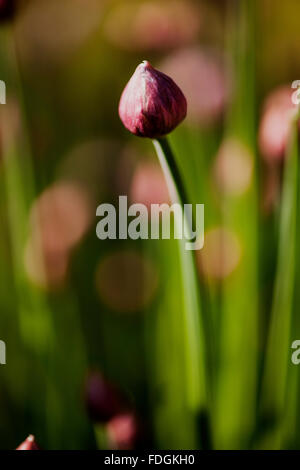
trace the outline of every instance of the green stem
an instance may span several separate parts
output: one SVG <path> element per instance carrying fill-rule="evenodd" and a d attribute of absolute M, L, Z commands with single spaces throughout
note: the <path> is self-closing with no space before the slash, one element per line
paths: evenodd
<path fill-rule="evenodd" d="M 255 3 L 251 0 L 234 0 L 228 4 L 227 50 L 228 69 L 235 78 L 234 92 L 227 113 L 224 138 L 238 143 L 253 169 L 251 181 L 247 189 L 238 195 L 222 190 L 220 203 L 222 226 L 237 238 L 240 248 L 240 259 L 234 271 L 223 279 L 221 285 L 221 313 L 219 322 L 217 375 L 216 398 L 214 409 L 214 432 L 217 448 L 222 449 L 239 449 L 249 448 L 249 438 L 256 428 L 257 388 L 257 377 L 259 361 L 259 325 L 258 270 L 258 228 L 257 224 L 258 204 L 258 189 L 256 172 L 255 115 L 255 52 L 254 47 L 256 38 L 255 27 Z M 229 245 L 224 248 L 230 250 Z"/>
<path fill-rule="evenodd" d="M 184 303 L 184 315 L 183 317 L 184 331 L 185 368 L 187 389 L 187 401 L 190 407 L 195 411 L 199 413 L 207 412 L 207 377 L 205 363 L 205 351 L 204 342 L 205 338 L 202 320 L 201 310 L 198 293 L 198 281 L 194 255 L 191 251 L 185 250 L 185 239 L 180 239 L 179 244 L 180 258 L 182 270 L 182 279 Z M 153 141 L 158 157 L 166 179 L 170 194 L 173 203 L 179 203 L 182 209 L 184 205 L 188 203 L 188 200 L 183 182 L 174 156 L 171 148 L 166 138 L 163 138 Z M 175 224 L 179 223 L 175 213 Z M 188 223 L 185 219 L 183 214 L 184 225 Z"/>
<path fill-rule="evenodd" d="M 268 420 L 273 427 L 267 436 L 269 440 L 263 444 L 273 449 L 279 449 L 284 447 L 284 424 L 290 404 L 287 400 L 288 395 L 291 391 L 291 384 L 289 380 L 294 367 L 291 363 L 290 357 L 292 340 L 298 337 L 292 337 L 292 326 L 297 316 L 294 309 L 293 300 L 297 290 L 295 279 L 297 268 L 296 258 L 297 254 L 297 221 L 299 210 L 298 206 L 299 176 L 298 149 L 298 120 L 294 120 L 291 139 L 287 154 L 284 172 L 281 207 L 278 249 L 278 256 L 276 277 L 275 281 L 271 319 L 265 362 L 261 402 L 261 413 L 263 420 Z M 291 413 L 294 414 L 296 409 L 295 402 Z"/>
<path fill-rule="evenodd" d="M 176 202 L 179 202 L 184 205 L 188 203 L 188 199 L 181 176 L 175 159 L 167 138 L 162 138 L 153 141 L 159 160 L 167 180 L 172 199 L 176 199 Z"/>

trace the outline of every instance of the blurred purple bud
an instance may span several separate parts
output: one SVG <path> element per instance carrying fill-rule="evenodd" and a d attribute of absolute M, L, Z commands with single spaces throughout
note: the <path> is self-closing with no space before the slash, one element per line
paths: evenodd
<path fill-rule="evenodd" d="M 123 399 L 114 386 L 107 380 L 103 376 L 100 372 L 94 371 L 89 374 L 86 381 L 85 391 L 86 399 L 86 404 L 88 412 L 92 420 L 96 422 L 106 422 L 118 413 L 120 413 L 124 406 Z"/>
<path fill-rule="evenodd" d="M 119 115 L 121 120 L 126 128 L 135 135 L 142 137 L 157 138 L 165 135 L 172 131 L 186 116 L 187 108 L 187 103 L 185 97 L 179 88 L 170 77 L 154 69 L 148 61 L 144 61 L 136 68 L 135 72 L 126 86 L 122 94 L 119 105 Z"/>

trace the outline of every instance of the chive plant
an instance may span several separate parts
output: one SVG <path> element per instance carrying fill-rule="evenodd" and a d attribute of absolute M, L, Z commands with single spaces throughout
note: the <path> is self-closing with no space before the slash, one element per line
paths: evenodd
<path fill-rule="evenodd" d="M 171 78 L 155 69 L 151 65 L 148 61 L 143 61 L 138 67 L 122 93 L 119 106 L 119 115 L 125 127 L 136 136 L 149 138 L 153 139 L 154 146 L 167 182 L 171 199 L 175 203 L 179 203 L 182 210 L 181 218 L 175 214 L 175 226 L 181 222 L 183 216 L 186 231 L 192 230 L 184 216 L 183 205 L 188 203 L 187 195 L 177 163 L 166 136 L 185 118 L 187 110 L 187 103 L 185 97 L 180 89 Z M 200 307 L 195 261 L 193 253 L 184 249 L 184 240 L 179 240 L 184 309 L 182 334 L 185 361 L 184 372 L 188 407 L 194 412 L 195 420 L 202 413 L 207 410 L 207 374 L 205 360 L 205 355 L 203 322 Z"/>
<path fill-rule="evenodd" d="M 297 367 L 291 363 L 291 345 L 300 335 L 299 306 L 300 254 L 297 239 L 300 231 L 299 136 L 299 115 L 294 116 L 280 164 L 283 170 L 278 217 L 271 230 L 276 243 L 276 270 L 270 276 L 273 289 L 270 312 L 266 311 L 260 271 L 264 270 L 267 258 L 261 247 L 260 181 L 261 173 L 256 145 L 256 80 L 258 75 L 255 66 L 257 50 L 256 32 L 259 3 L 252 0 L 226 0 L 225 57 L 233 80 L 231 98 L 224 117 L 224 129 L 203 129 L 183 123 L 189 108 L 184 93 L 170 77 L 155 69 L 146 61 L 139 65 L 124 90 L 119 103 L 119 115 L 126 129 L 136 136 L 151 139 L 166 180 L 172 202 L 180 205 L 186 231 L 191 229 L 184 217 L 183 205 L 187 203 L 205 203 L 207 228 L 217 225 L 235 234 L 241 246 L 241 257 L 235 271 L 217 280 L 208 279 L 199 256 L 197 273 L 196 253 L 185 250 L 185 240 L 173 240 L 155 245 L 164 281 L 159 298 L 145 321 L 149 375 L 147 386 L 152 400 L 148 411 L 153 423 L 154 443 L 157 448 L 282 449 L 300 447 L 300 382 Z M 24 251 L 29 229 L 28 222 L 31 205 L 37 195 L 37 184 L 27 125 L 27 116 L 19 58 L 10 22 L 15 15 L 16 1 L 0 0 L 0 23 L 6 26 L 0 30 L 0 54 L 5 82 L 9 83 L 7 105 L 1 106 L 1 179 L 8 225 L 13 287 L 8 310 L 15 313 L 16 326 L 10 339 L 21 356 L 18 377 L 14 377 L 9 368 L 1 394 L 5 397 L 7 387 L 19 409 L 27 410 L 25 422 L 30 424 L 39 444 L 45 442 L 48 448 L 81 447 L 87 441 L 91 446 L 129 448 L 135 447 L 139 423 L 135 408 L 121 402 L 119 394 L 97 373 L 93 380 L 89 377 L 86 396 L 87 412 L 80 410 L 80 386 L 90 358 L 82 329 L 80 309 L 86 300 L 86 293 L 79 309 L 76 293 L 69 287 L 62 293 L 51 296 L 31 284 L 24 269 Z M 243 192 L 233 194 L 220 187 L 217 193 L 211 180 L 213 159 L 222 140 L 236 142 L 247 151 L 252 170 L 250 183 Z M 13 92 L 20 108 L 19 126 L 16 130 L 6 114 Z M 39 448 L 32 434 L 16 449 L 35 450 Z M 123 346 L 107 364 L 117 363 L 118 369 Z M 91 323 L 96 319 L 88 314 L 90 297 L 82 312 Z M 1 232 L 1 258 L 5 256 L 5 233 Z M 1 328 L 12 321 L 5 312 L 1 318 Z M 125 442 L 119 431 L 125 427 L 130 431 Z M 9 412 L 3 409 L 4 422 L 11 423 Z M 1 281 L 8 275 L 6 269 L 0 266 Z M 119 324 L 119 339 L 124 332 L 125 321 Z M 22 441 L 24 430 L 21 426 L 18 430 Z M 173 225 L 180 223 L 175 212 Z M 117 347 L 113 343 L 104 355 Z M 12 436 L 15 429 L 11 426 L 8 430 Z M 95 302 L 95 317 L 99 307 Z M 97 345 L 90 350 L 102 350 Z"/>

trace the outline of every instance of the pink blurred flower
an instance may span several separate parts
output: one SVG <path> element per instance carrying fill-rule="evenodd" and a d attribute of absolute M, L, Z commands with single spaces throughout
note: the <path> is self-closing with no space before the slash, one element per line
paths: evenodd
<path fill-rule="evenodd" d="M 92 216 L 89 196 L 85 190 L 80 185 L 65 181 L 61 181 L 46 189 L 39 197 L 32 206 L 30 216 L 30 235 L 26 246 L 24 262 L 28 276 L 36 283 L 44 287 L 59 287 L 63 282 L 66 275 L 71 251 L 74 247 L 82 238 L 88 229 Z"/>
<path fill-rule="evenodd" d="M 118 415 L 114 417 L 109 421 L 107 425 L 107 429 L 108 441 L 110 448 L 118 450 L 132 450 L 136 448 L 137 441 L 139 436 L 139 426 L 138 421 L 136 415 L 132 412 L 127 412 Z"/>
<path fill-rule="evenodd" d="M 170 200 L 167 185 L 162 171 L 158 163 L 150 161 L 141 161 L 137 166 L 133 175 L 130 191 L 130 199 L 132 203 L 142 203 L 150 210 L 152 204 L 158 204 L 169 203 Z"/>
<path fill-rule="evenodd" d="M 87 192 L 79 185 L 72 182 L 62 181 L 52 185 L 43 192 L 32 207 L 30 219 L 33 230 L 36 228 L 40 229 L 41 236 L 43 245 L 46 250 L 52 251 L 71 248 L 79 242 L 87 230 L 91 220 L 91 210 L 89 198 Z"/>
<path fill-rule="evenodd" d="M 160 51 L 185 45 L 195 40 L 201 27 L 202 19 L 202 10 L 199 6 L 188 0 L 173 0 L 166 2 L 154 2 L 152 1 L 128 3 L 115 7 L 110 13 L 105 24 L 104 29 L 107 37 L 120 48 L 130 50 L 156 50 Z"/>
<path fill-rule="evenodd" d="M 16 450 L 26 451 L 29 450 L 40 450 L 40 449 L 37 444 L 33 435 L 29 435 L 25 441 L 16 448 Z"/>
<path fill-rule="evenodd" d="M 134 134 L 141 137 L 157 138 L 165 135 L 172 131 L 186 116 L 187 106 L 186 99 L 182 92 L 176 84 L 171 78 L 155 69 L 151 65 L 148 61 L 143 61 L 136 69 L 133 75 L 123 91 L 119 105 L 119 116 L 125 127 Z"/>
<path fill-rule="evenodd" d="M 221 190 L 222 191 L 228 194 L 235 195 L 241 195 L 250 187 L 253 171 L 253 158 L 249 149 L 238 140 L 234 139 L 227 139 L 222 144 L 217 155 L 214 167 L 214 176 L 217 183 Z"/>
<path fill-rule="evenodd" d="M 265 101 L 259 129 L 259 147 L 262 155 L 267 162 L 283 160 L 289 136 L 292 120 L 297 110 L 297 106 L 292 103 L 292 94 L 293 92 L 289 86 L 280 86 L 271 92 Z"/>
<path fill-rule="evenodd" d="M 225 74 L 220 61 L 214 53 L 196 46 L 176 51 L 164 60 L 160 65 L 161 70 L 172 77 L 184 91 L 188 105 L 188 109 L 187 120 L 193 124 L 206 126 L 211 124 L 217 120 L 221 115 L 228 100 L 228 85 L 225 79 Z"/>

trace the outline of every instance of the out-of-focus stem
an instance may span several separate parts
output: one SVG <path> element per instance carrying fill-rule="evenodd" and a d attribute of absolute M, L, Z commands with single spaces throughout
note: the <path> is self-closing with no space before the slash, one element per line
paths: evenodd
<path fill-rule="evenodd" d="M 259 362 L 259 323 L 258 272 L 258 203 L 258 191 L 256 166 L 255 115 L 255 26 L 256 20 L 255 7 L 256 3 L 251 0 L 232 0 L 228 4 L 227 46 L 228 69 L 234 78 L 234 89 L 225 124 L 225 135 L 227 139 L 235 139 L 244 146 L 253 169 L 251 183 L 244 193 L 233 195 L 223 190 L 221 204 L 223 226 L 238 238 L 241 249 L 241 259 L 235 271 L 222 280 L 220 325 L 216 395 L 214 410 L 214 432 L 217 447 L 221 449 L 244 449 L 250 446 L 249 438 L 254 432 L 256 426 L 257 394 L 257 382 Z"/>
<path fill-rule="evenodd" d="M 293 124 L 290 145 L 287 153 L 282 193 L 278 249 L 278 257 L 269 335 L 265 361 L 261 403 L 261 416 L 264 421 L 268 420 L 271 428 L 268 434 L 268 442 L 263 444 L 273 449 L 285 448 L 284 438 L 286 423 L 291 427 L 293 421 L 293 415 L 296 411 L 297 391 L 292 389 L 298 385 L 293 382 L 297 373 L 291 361 L 291 345 L 293 340 L 298 338 L 297 334 L 292 338 L 292 325 L 297 329 L 298 303 L 294 306 L 294 299 L 297 294 L 297 280 L 296 276 L 299 272 L 296 262 L 298 253 L 297 244 L 297 228 L 299 224 L 299 173 L 298 150 L 298 118 Z M 288 397 L 293 401 L 288 403 Z M 291 418 L 289 418 L 289 409 Z"/>

